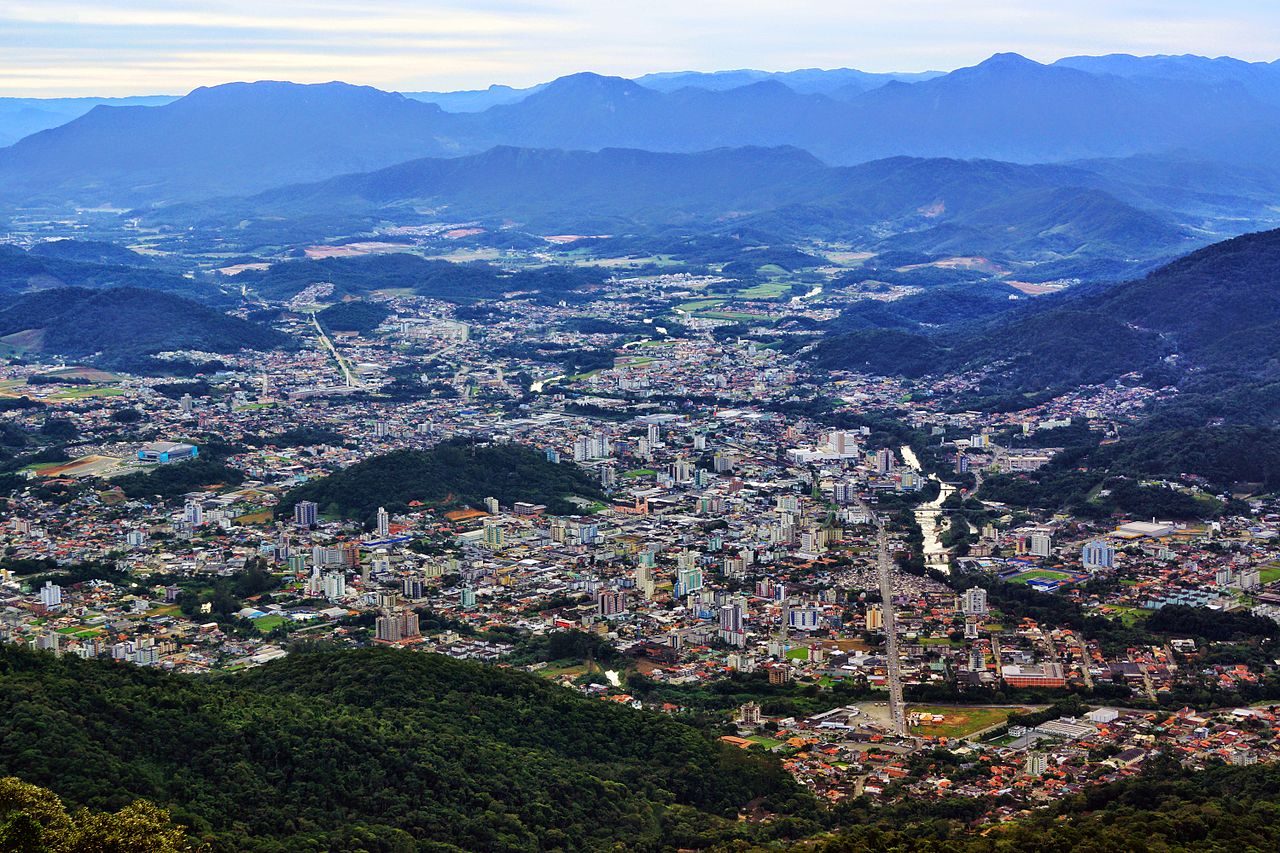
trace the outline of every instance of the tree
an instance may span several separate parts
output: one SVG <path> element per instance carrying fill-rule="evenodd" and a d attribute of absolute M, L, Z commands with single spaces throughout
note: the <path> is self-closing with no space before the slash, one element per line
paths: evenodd
<path fill-rule="evenodd" d="M 173 825 L 167 812 L 146 801 L 136 801 L 113 813 L 94 812 L 81 808 L 73 816 L 68 814 L 61 800 L 53 792 L 13 777 L 0 778 L 0 853 L 182 853 L 191 849 L 184 830 Z"/>

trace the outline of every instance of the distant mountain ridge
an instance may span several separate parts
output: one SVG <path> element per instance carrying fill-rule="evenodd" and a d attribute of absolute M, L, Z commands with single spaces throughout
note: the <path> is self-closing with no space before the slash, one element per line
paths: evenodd
<path fill-rule="evenodd" d="M 917 374 L 973 371 L 984 375 L 987 390 L 1019 394 L 1108 381 L 1133 372 L 1148 374 L 1155 384 L 1177 383 L 1183 392 L 1178 405 L 1196 407 L 1197 415 L 1188 421 L 1199 424 L 1207 417 L 1270 425 L 1280 418 L 1280 230 L 1245 235 L 1200 249 L 1135 280 L 1106 287 L 1087 287 L 1058 298 L 1043 298 L 986 324 L 932 335 L 922 329 L 867 332 L 865 328 L 828 336 L 815 347 L 815 360 L 824 367 L 865 368 L 872 372 Z"/>
<path fill-rule="evenodd" d="M 1166 71 L 1163 59 L 1119 61 L 1095 57 L 1096 70 L 1082 70 L 1083 59 L 1045 66 L 1014 54 L 999 54 L 980 64 L 925 79 L 894 79 L 861 92 L 852 71 L 845 86 L 827 88 L 842 72 L 790 72 L 765 76 L 659 75 L 648 83 L 587 73 L 570 75 L 514 96 L 513 91 L 490 90 L 486 109 L 453 113 L 420 99 L 347 84 L 236 83 L 196 90 L 178 101 L 155 107 L 99 107 L 65 125 L 38 133 L 0 152 L 0 202 L 151 204 L 215 195 L 250 193 L 276 186 L 383 167 L 416 158 L 477 153 L 497 145 L 595 150 L 616 146 L 679 153 L 727 147 L 792 145 L 829 163 L 848 165 L 897 155 L 990 159 L 1028 163 L 1186 151 L 1200 160 L 1267 163 L 1280 159 L 1280 104 L 1269 95 L 1270 67 L 1222 71 L 1210 61 Z M 1133 63 L 1154 73 L 1126 73 Z"/>
<path fill-rule="evenodd" d="M 1009 253 L 1052 260 L 1084 254 L 1152 258 L 1173 256 L 1194 247 L 1195 238 L 1153 203 L 1140 207 L 1111 193 L 1113 183 L 1083 168 L 940 159 L 895 158 L 848 167 L 830 167 L 797 148 L 738 148 L 678 155 L 617 148 L 591 152 L 501 147 L 473 156 L 411 161 L 374 172 L 267 191 L 256 196 L 162 209 L 146 218 L 152 224 L 217 228 L 224 224 L 273 220 L 314 222 L 315 229 L 352 232 L 386 221 L 412 221 L 427 210 L 448 218 L 511 222 L 540 233 L 627 233 L 664 227 L 688 227 L 717 231 L 752 229 L 786 240 L 837 239 L 880 250 L 902 249 L 932 254 Z"/>

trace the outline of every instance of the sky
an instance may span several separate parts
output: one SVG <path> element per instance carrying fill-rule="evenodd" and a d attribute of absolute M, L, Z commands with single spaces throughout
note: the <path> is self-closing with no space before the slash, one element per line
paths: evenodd
<path fill-rule="evenodd" d="M 1191 53 L 1270 61 L 1280 57 L 1280 4 L 1274 0 L 621 0 L 207 0 L 0 0 L 0 96 L 108 96 L 185 93 L 194 87 L 238 80 L 284 79 L 307 83 L 339 80 L 401 91 L 479 89 L 494 83 L 524 86 L 583 70 L 632 77 L 653 71 L 854 67 L 870 71 L 948 70 L 974 64 L 996 52 L 1014 51 L 1043 62 L 1074 54 L 1129 53 Z"/>

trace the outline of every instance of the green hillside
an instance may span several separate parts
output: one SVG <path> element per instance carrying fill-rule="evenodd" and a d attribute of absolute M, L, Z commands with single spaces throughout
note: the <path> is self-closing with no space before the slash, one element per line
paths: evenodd
<path fill-rule="evenodd" d="M 154 353 L 187 349 L 229 354 L 244 349 L 266 350 L 288 345 L 289 338 L 267 327 L 260 326 L 181 297 L 156 291 L 130 287 L 101 289 L 59 288 L 22 295 L 0 309 L 0 341 L 21 349 L 79 359 L 91 359 L 102 365 L 130 369 L 145 364 Z"/>
<path fill-rule="evenodd" d="M 1033 393 L 1110 380 L 1131 372 L 1147 373 L 1158 384 L 1177 384 L 1185 395 L 1169 408 L 1175 426 L 1197 426 L 1210 416 L 1240 423 L 1272 423 L 1280 406 L 1280 230 L 1239 237 L 1204 248 L 1136 280 L 1106 287 L 1086 287 L 1059 297 L 1043 297 L 980 324 L 956 324 L 931 333 L 923 327 L 895 330 L 887 348 L 868 336 L 865 319 L 855 313 L 832 324 L 831 332 L 813 351 L 819 367 L 865 369 L 880 373 L 912 375 L 966 371 L 982 374 L 987 392 L 1009 394 Z"/>
<path fill-rule="evenodd" d="M 352 300 L 332 305 L 319 312 L 317 318 L 326 328 L 339 331 L 351 331 L 367 334 L 372 333 L 391 313 L 385 305 L 358 300 Z"/>
<path fill-rule="evenodd" d="M 440 508 L 483 505 L 484 498 L 493 496 L 506 506 L 518 501 L 546 504 L 552 513 L 568 514 L 579 510 L 565 498 L 569 496 L 600 497 L 599 485 L 575 465 L 548 462 L 543 454 L 518 445 L 473 445 L 460 439 L 438 445 L 429 451 L 401 450 L 367 459 L 333 475 L 304 484 L 288 493 L 278 508 L 278 514 L 289 514 L 298 501 L 311 500 L 324 512 L 360 519 L 370 519 L 381 505 L 393 512 L 406 510 L 411 500 Z"/>
<path fill-rule="evenodd" d="M 0 646 L 0 701 L 7 723 L 0 735 L 0 767 L 79 805 L 114 810 L 142 797 L 168 809 L 216 851 L 419 851 L 660 850 L 693 833 L 705 838 L 733 827 L 738 808 L 757 797 L 796 792 L 775 758 L 724 746 L 712 736 L 669 718 L 591 700 L 532 676 L 438 656 L 380 649 L 299 653 L 256 670 L 222 678 L 192 677 L 40 653 Z"/>

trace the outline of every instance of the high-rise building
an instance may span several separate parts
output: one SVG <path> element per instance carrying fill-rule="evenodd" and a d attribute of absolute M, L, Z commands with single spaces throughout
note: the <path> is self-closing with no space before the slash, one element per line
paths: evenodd
<path fill-rule="evenodd" d="M 492 550 L 502 550 L 505 546 L 505 530 L 501 522 L 485 522 L 484 529 L 484 541 L 486 546 Z"/>
<path fill-rule="evenodd" d="M 1033 751 L 1028 753 L 1024 765 L 1024 770 L 1027 775 L 1032 776 L 1042 776 L 1046 771 L 1048 767 L 1048 759 L 1046 753 Z"/>
<path fill-rule="evenodd" d="M 636 573 L 636 587 L 645 600 L 650 600 L 654 597 L 655 587 L 655 580 L 653 572 L 653 567 L 651 564 L 647 565 L 643 561 L 637 566 Z"/>
<path fill-rule="evenodd" d="M 490 496 L 485 498 L 484 501 L 485 506 L 488 513 L 495 516 L 499 514 L 500 508 L 498 500 L 494 497 Z"/>
<path fill-rule="evenodd" d="M 575 440 L 573 448 L 574 461 L 580 461 L 609 458 L 612 454 L 612 444 L 607 434 L 597 432 L 586 436 L 581 436 Z"/>
<path fill-rule="evenodd" d="M 417 613 L 409 610 L 401 613 L 379 616 L 375 621 L 375 635 L 377 640 L 392 643 L 415 637 L 420 636 L 419 618 Z"/>
<path fill-rule="evenodd" d="M 722 641 L 729 645 L 740 648 L 745 647 L 746 643 L 744 608 L 740 602 L 730 602 L 720 607 L 718 616 L 719 636 Z"/>
<path fill-rule="evenodd" d="M 1052 537 L 1047 531 L 1039 530 L 1031 532 L 1026 538 L 1025 543 L 1026 553 L 1035 556 L 1046 558 L 1052 556 L 1053 548 L 1052 541 Z"/>
<path fill-rule="evenodd" d="M 331 600 L 335 600 L 346 595 L 346 577 L 344 572 L 328 572 L 323 574 L 322 579 L 322 590 L 325 597 Z"/>
<path fill-rule="evenodd" d="M 821 610 L 813 606 L 798 606 L 792 604 L 787 607 L 787 628 L 811 632 L 819 629 L 821 621 Z"/>
<path fill-rule="evenodd" d="M 204 524 L 204 512 L 202 504 L 195 500 L 186 502 L 184 509 L 184 521 L 193 527 L 198 527 Z"/>
<path fill-rule="evenodd" d="M 1082 561 L 1084 568 L 1090 571 L 1114 568 L 1115 554 L 1115 548 L 1107 541 L 1099 539 L 1086 543 L 1082 549 Z"/>
<path fill-rule="evenodd" d="M 981 616 L 987 615 L 988 611 L 987 591 L 980 587 L 972 587 L 963 593 L 962 610 L 965 614 Z"/>
<path fill-rule="evenodd" d="M 694 564 L 688 565 L 682 565 L 678 568 L 677 577 L 674 593 L 675 597 L 682 597 L 696 593 L 703 589 L 703 577 L 701 568 Z"/>
<path fill-rule="evenodd" d="M 833 488 L 833 500 L 839 504 L 847 504 L 856 502 L 858 491 L 856 484 L 841 482 L 836 482 Z"/>
<path fill-rule="evenodd" d="M 316 503 L 309 501 L 301 501 L 294 507 L 294 524 L 299 527 L 304 528 L 311 528 L 316 526 L 318 514 L 318 507 Z"/>
<path fill-rule="evenodd" d="M 379 507 L 376 516 L 376 533 L 379 539 L 386 539 L 390 534 L 390 517 L 385 507 Z"/>
<path fill-rule="evenodd" d="M 597 595 L 597 608 L 599 616 L 606 618 L 625 613 L 626 609 L 626 594 L 620 590 L 601 590 Z"/>
<path fill-rule="evenodd" d="M 41 603 L 47 608 L 58 606 L 62 604 L 62 588 L 51 581 L 46 581 L 44 585 L 39 592 Z"/>
<path fill-rule="evenodd" d="M 869 631 L 876 631 L 883 629 L 883 612 L 882 607 L 878 604 L 872 604 L 867 606 L 865 613 L 865 628 Z"/>

